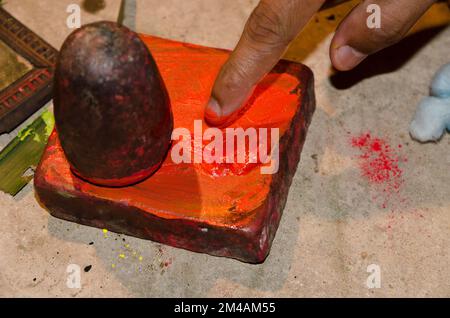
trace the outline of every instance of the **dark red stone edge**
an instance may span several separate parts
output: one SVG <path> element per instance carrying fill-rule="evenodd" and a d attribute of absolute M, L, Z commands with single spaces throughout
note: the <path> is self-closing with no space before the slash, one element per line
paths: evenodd
<path fill-rule="evenodd" d="M 134 236 L 197 252 L 207 253 L 211 255 L 234 258 L 244 262 L 253 263 L 262 263 L 268 255 L 284 209 L 292 179 L 296 171 L 308 127 L 315 109 L 314 81 L 312 71 L 305 66 L 287 61 L 281 61 L 275 68 L 275 72 L 286 72 L 299 78 L 300 84 L 294 93 L 299 94 L 299 108 L 291 123 L 290 127 L 280 139 L 280 156 L 279 171 L 273 177 L 268 196 L 264 204 L 254 211 L 253 221 L 243 228 L 222 227 L 191 219 L 166 219 L 158 217 L 148 212 L 132 207 L 102 199 L 90 197 L 83 193 L 77 192 L 70 196 L 61 195 L 55 186 L 46 182 L 44 177 L 45 173 L 42 167 L 43 157 L 37 169 L 34 180 L 35 191 L 38 201 L 55 217 L 85 225 L 108 229 L 113 232 Z"/>

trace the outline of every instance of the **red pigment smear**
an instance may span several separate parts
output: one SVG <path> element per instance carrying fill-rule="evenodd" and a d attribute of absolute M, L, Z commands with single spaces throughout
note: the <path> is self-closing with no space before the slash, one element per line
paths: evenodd
<path fill-rule="evenodd" d="M 400 163 L 408 161 L 406 159 L 401 157 L 386 141 L 380 138 L 371 136 L 369 132 L 356 137 L 352 137 L 351 142 L 352 147 L 359 149 L 361 153 L 358 157 L 362 176 L 371 184 L 382 190 L 383 198 L 382 208 L 386 208 L 388 203 L 393 195 L 398 195 L 402 185 L 404 183 L 403 172 L 399 165 Z M 397 149 L 401 149 L 401 145 L 398 145 Z"/>
<path fill-rule="evenodd" d="M 172 259 L 170 259 L 164 262 L 164 267 L 169 267 L 172 263 Z"/>

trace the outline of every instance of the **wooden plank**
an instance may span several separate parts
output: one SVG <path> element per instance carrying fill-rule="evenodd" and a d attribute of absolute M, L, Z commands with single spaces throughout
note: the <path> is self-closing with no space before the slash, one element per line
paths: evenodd
<path fill-rule="evenodd" d="M 46 110 L 45 112 L 24 129 L 20 131 L 18 135 L 0 152 L 0 190 L 15 196 L 33 177 L 33 171 L 39 162 L 51 131 L 54 125 L 53 114 Z"/>

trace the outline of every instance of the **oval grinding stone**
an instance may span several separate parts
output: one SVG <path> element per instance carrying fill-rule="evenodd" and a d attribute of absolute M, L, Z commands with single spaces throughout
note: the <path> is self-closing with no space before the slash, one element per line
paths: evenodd
<path fill-rule="evenodd" d="M 147 47 L 137 35 L 127 28 L 111 22 L 97 22 L 83 27 L 72 33 L 64 43 L 60 53 L 55 72 L 54 101 L 56 126 L 62 147 L 73 172 L 84 179 L 93 183 L 106 186 L 125 186 L 141 181 L 156 171 L 165 157 L 170 146 L 173 123 L 173 117 L 167 91 L 156 64 Z"/>

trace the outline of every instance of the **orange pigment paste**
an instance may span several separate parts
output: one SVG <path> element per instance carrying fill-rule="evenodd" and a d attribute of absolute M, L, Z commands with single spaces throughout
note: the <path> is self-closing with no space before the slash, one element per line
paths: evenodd
<path fill-rule="evenodd" d="M 65 195 L 82 192 L 87 195 L 135 206 L 167 219 L 180 218 L 207 220 L 211 224 L 239 226 L 241 222 L 247 223 L 249 218 L 257 217 L 251 212 L 262 205 L 268 194 L 272 175 L 262 175 L 256 164 L 175 164 L 171 159 L 170 152 L 161 166 L 151 177 L 140 183 L 123 188 L 111 188 L 101 187 L 81 180 L 72 173 L 59 143 L 55 130 L 49 140 L 49 144 L 41 166 L 46 170 L 45 177 L 47 182 L 63 190 Z M 222 65 L 229 55 L 228 51 L 204 48 L 142 35 L 142 40 L 146 43 L 155 59 L 169 94 L 174 118 L 174 128 L 183 127 L 192 130 L 194 126 L 194 120 L 203 120 L 203 132 L 209 127 L 203 119 L 205 106 L 209 98 L 213 83 Z M 245 113 L 229 127 L 279 128 L 280 139 L 289 127 L 299 105 L 299 92 L 294 93 L 300 84 L 298 78 L 286 73 L 270 73 L 256 88 L 254 94 L 250 100 L 251 105 Z"/>

